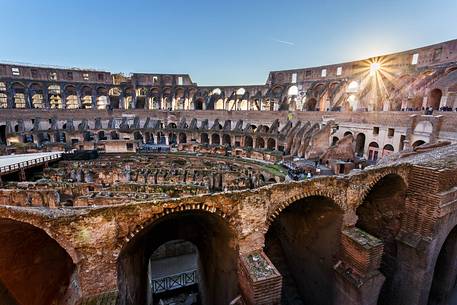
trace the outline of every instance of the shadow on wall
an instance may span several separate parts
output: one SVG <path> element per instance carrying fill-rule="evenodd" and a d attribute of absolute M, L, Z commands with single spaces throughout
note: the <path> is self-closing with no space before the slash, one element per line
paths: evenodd
<path fill-rule="evenodd" d="M 53 239 L 42 230 L 27 223 L 6 219 L 0 219 L 0 301 L 5 301 L 9 297 L 7 304 L 45 305 L 54 304 L 70 304 L 76 296 L 68 295 L 69 291 L 68 287 L 75 267 L 68 253 Z"/>
<path fill-rule="evenodd" d="M 333 267 L 339 254 L 340 238 L 343 212 L 330 198 L 318 196 L 303 198 L 295 202 L 282 211 L 269 228 L 265 238 L 265 252 L 283 277 L 282 303 L 287 304 L 311 304 L 322 305 L 333 304 L 334 287 L 335 283 Z"/>

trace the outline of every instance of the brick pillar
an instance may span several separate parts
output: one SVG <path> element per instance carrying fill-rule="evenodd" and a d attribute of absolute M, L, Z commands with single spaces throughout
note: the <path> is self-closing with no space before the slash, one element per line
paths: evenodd
<path fill-rule="evenodd" d="M 282 284 L 282 276 L 274 266 L 262 250 L 258 250 L 245 254 L 240 254 L 239 261 L 238 275 L 242 296 L 246 304 L 251 305 L 271 305 L 280 304 Z"/>
<path fill-rule="evenodd" d="M 385 278 L 378 270 L 380 265 L 383 251 L 383 246 L 380 240 L 357 228 L 353 227 L 343 231 L 341 240 L 342 254 L 342 260 L 335 265 L 336 279 L 336 286 L 334 300 L 336 304 L 367 305 L 376 305 L 379 293 Z"/>

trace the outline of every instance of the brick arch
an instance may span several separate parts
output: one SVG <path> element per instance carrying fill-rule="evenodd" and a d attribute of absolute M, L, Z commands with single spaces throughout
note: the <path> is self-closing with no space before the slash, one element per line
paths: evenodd
<path fill-rule="evenodd" d="M 42 305 L 60 303 L 69 298 L 75 298 L 80 294 L 79 287 L 79 277 L 77 265 L 67 249 L 57 238 L 37 222 L 30 221 L 20 218 L 1 216 L 0 221 L 0 239 L 2 246 L 0 257 L 2 265 L 0 275 L 1 281 L 0 285 L 5 286 L 7 291 L 12 294 L 19 304 Z M 17 270 L 22 270 L 19 274 Z"/>
<path fill-rule="evenodd" d="M 334 193 L 326 190 L 321 190 L 315 189 L 317 190 L 307 190 L 297 195 L 288 198 L 284 201 L 278 204 L 275 209 L 267 214 L 266 221 L 266 225 L 263 233 L 267 232 L 269 227 L 280 214 L 282 211 L 295 202 L 308 197 L 324 197 L 329 199 L 335 203 L 343 212 L 347 209 L 346 205 L 337 198 L 336 198 Z"/>
<path fill-rule="evenodd" d="M 124 249 L 126 245 L 140 233 L 143 229 L 152 224 L 161 218 L 167 215 L 184 211 L 205 211 L 218 216 L 225 220 L 231 229 L 235 231 L 235 223 L 233 219 L 228 218 L 228 215 L 219 208 L 202 203 L 193 203 L 186 205 L 179 205 L 175 207 L 171 207 L 169 208 L 165 207 L 161 213 L 155 214 L 150 218 L 148 220 L 136 225 L 133 230 L 131 230 L 123 240 L 120 246 L 120 249 Z"/>
<path fill-rule="evenodd" d="M 57 232 L 53 231 L 47 227 L 42 225 L 41 221 L 34 219 L 25 219 L 19 215 L 17 217 L 14 215 L 4 215 L 7 213 L 3 213 L 3 214 L 0 218 L 1 219 L 9 220 L 30 225 L 34 227 L 39 230 L 42 230 L 48 237 L 52 239 L 61 247 L 67 252 L 71 259 L 74 264 L 78 263 L 80 259 L 74 247 L 70 244 L 66 238 Z"/>
<path fill-rule="evenodd" d="M 199 287 L 201 287 L 203 304 L 227 304 L 239 294 L 237 270 L 238 246 L 238 231 L 234 225 L 226 221 L 226 216 L 220 209 L 209 204 L 201 203 L 179 205 L 173 208 L 166 208 L 160 213 L 138 225 L 127 239 L 131 240 L 118 252 L 117 263 L 117 285 L 119 293 L 118 304 L 123 305 L 144 304 L 148 293 L 146 288 L 148 271 L 148 259 L 159 246 L 171 240 L 184 240 L 192 243 L 198 250 Z M 220 277 L 222 271 L 224 276 Z"/>
<path fill-rule="evenodd" d="M 400 171 L 396 168 L 390 168 L 386 169 L 382 172 L 378 174 L 371 176 L 371 175 L 368 177 L 372 178 L 368 180 L 366 185 L 365 185 L 361 191 L 359 197 L 358 195 L 359 200 L 355 203 L 354 209 L 355 209 L 362 204 L 370 192 L 377 183 L 381 180 L 387 176 L 392 174 L 397 175 L 402 179 L 405 184 L 406 188 L 408 188 L 408 184 L 407 173 L 402 171 Z"/>

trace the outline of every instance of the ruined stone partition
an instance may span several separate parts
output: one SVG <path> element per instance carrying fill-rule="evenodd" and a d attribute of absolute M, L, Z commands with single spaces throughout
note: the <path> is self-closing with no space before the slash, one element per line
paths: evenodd
<path fill-rule="evenodd" d="M 249 190 L 232 191 L 164 199 L 123 201 L 104 206 L 61 207 L 12 205 L 4 199 L 0 206 L 0 280 L 0 295 L 14 304 L 120 304 L 124 305 L 145 304 L 147 295 L 147 261 L 154 250 L 168 241 L 183 240 L 191 242 L 198 250 L 198 268 L 201 280 L 199 287 L 203 304 L 279 304 L 281 298 L 316 304 L 371 304 L 412 305 L 443 304 L 452 292 L 456 271 L 452 264 L 457 246 L 455 202 L 457 198 L 455 146 L 451 145 L 342 176 L 317 177 L 307 181 L 278 183 Z"/>

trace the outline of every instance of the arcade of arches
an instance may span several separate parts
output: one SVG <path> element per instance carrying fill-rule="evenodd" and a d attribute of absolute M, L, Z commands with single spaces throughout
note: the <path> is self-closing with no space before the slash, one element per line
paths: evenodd
<path fill-rule="evenodd" d="M 190 304 L 265 304 L 265 299 L 277 304 L 362 304 L 422 305 L 447 304 L 457 295 L 454 287 L 457 270 L 454 265 L 457 248 L 457 217 L 452 210 L 437 208 L 435 200 L 453 206 L 457 168 L 448 166 L 455 163 L 455 144 L 400 158 L 398 164 L 384 163 L 347 175 L 320 177 L 293 183 L 277 183 L 264 164 L 220 157 L 163 154 L 111 155 L 88 160 L 61 160 L 30 177 L 27 190 L 23 188 L 24 183 L 11 181 L 0 191 L 0 265 L 0 295 L 7 305 L 40 304 L 89 304 L 103 300 L 122 305 L 145 304 L 152 305 L 179 299 Z M 413 245 L 411 239 L 418 233 L 435 242 Z M 430 277 L 414 276 L 430 272 Z"/>

